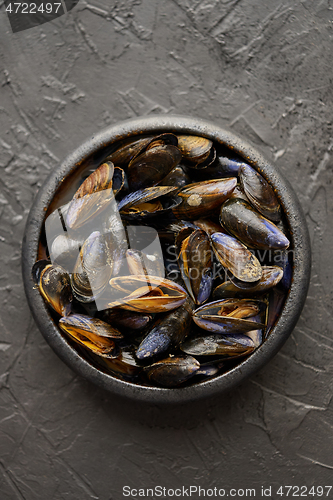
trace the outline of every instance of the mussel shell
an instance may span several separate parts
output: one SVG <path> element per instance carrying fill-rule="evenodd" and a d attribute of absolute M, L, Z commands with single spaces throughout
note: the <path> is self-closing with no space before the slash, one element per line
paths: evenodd
<path fill-rule="evenodd" d="M 180 151 L 176 146 L 170 145 L 166 145 L 162 146 L 158 146 L 148 150 L 141 154 L 129 163 L 128 170 L 128 179 L 130 190 L 138 190 L 147 187 L 156 185 L 159 182 L 174 168 L 180 163 L 182 156 Z"/>
<path fill-rule="evenodd" d="M 122 142 L 116 150 L 104 160 L 113 162 L 117 166 L 125 166 L 142 151 L 150 143 L 154 136 L 149 136 L 147 137 L 131 138 L 126 140 Z"/>
<path fill-rule="evenodd" d="M 213 146 L 213 142 L 210 140 L 201 136 L 187 135 L 178 135 L 178 146 L 182 153 L 184 159 L 194 165 L 202 164 L 209 156 Z"/>
<path fill-rule="evenodd" d="M 75 314 L 59 319 L 59 327 L 74 340 L 81 345 L 102 357 L 113 358 L 119 356 L 119 349 L 112 338 L 120 338 L 123 336 L 109 325 L 99 320 L 83 315 Z M 101 331 L 103 335 L 99 333 Z"/>
<path fill-rule="evenodd" d="M 36 261 L 33 266 L 31 272 L 31 276 L 33 280 L 35 285 L 39 286 L 40 280 L 40 276 L 45 267 L 49 265 L 53 265 L 51 261 L 47 259 L 39 259 L 41 260 Z"/>
<path fill-rule="evenodd" d="M 201 305 L 208 299 L 211 293 L 213 281 L 212 268 L 212 253 L 209 238 L 205 231 L 199 229 L 185 228 L 178 233 L 175 241 L 178 257 L 178 262 L 184 282 L 190 295 L 197 305 Z"/>
<path fill-rule="evenodd" d="M 136 275 L 151 275 L 155 276 L 164 277 L 165 275 L 164 264 L 162 256 L 157 254 L 153 255 L 144 253 L 144 252 L 133 249 L 128 249 L 126 253 L 126 257 L 129 270 L 131 274 Z"/>
<path fill-rule="evenodd" d="M 272 188 L 262 175 L 248 165 L 243 164 L 239 170 L 241 186 L 252 206 L 260 212 L 265 217 L 272 221 L 277 222 L 281 220 L 281 206 Z"/>
<path fill-rule="evenodd" d="M 110 285 L 116 290 L 129 293 L 129 295 L 120 297 L 119 299 L 108 304 L 108 308 L 119 307 L 129 310 L 146 313 L 150 313 L 167 312 L 183 305 L 186 300 L 186 291 L 178 284 L 170 280 L 152 276 L 131 276 L 121 276 L 110 279 Z"/>
<path fill-rule="evenodd" d="M 71 238 L 66 231 L 66 233 L 58 235 L 54 240 L 51 246 L 50 258 L 52 262 L 61 266 L 69 273 L 72 273 L 79 253 L 84 241 L 83 239 L 79 239 Z"/>
<path fill-rule="evenodd" d="M 109 324 L 114 325 L 118 328 L 126 330 L 131 330 L 140 331 L 146 327 L 152 319 L 152 316 L 148 314 L 142 314 L 137 312 L 129 311 L 122 309 L 113 308 L 104 310 L 102 314 L 102 319 Z"/>
<path fill-rule="evenodd" d="M 210 236 L 215 233 L 220 232 L 225 232 L 221 225 L 209 219 L 205 218 L 201 218 L 193 221 L 193 224 L 201 229 L 206 232 L 208 236 Z"/>
<path fill-rule="evenodd" d="M 288 248 L 290 242 L 280 229 L 272 222 L 265 218 L 252 208 L 250 204 L 243 200 L 239 199 L 232 199 L 227 201 L 222 205 L 220 215 L 220 222 L 227 230 L 244 244 L 250 248 L 265 249 L 283 249 Z"/>
<path fill-rule="evenodd" d="M 179 188 L 181 188 L 191 183 L 191 179 L 188 174 L 184 171 L 181 165 L 178 165 L 167 175 L 159 182 L 159 185 L 167 186 L 171 186 Z"/>
<path fill-rule="evenodd" d="M 105 338 L 118 339 L 122 339 L 123 337 L 122 333 L 116 328 L 103 320 L 82 314 L 71 314 L 64 319 L 60 320 L 61 325 L 65 325 L 68 329 L 73 329 L 77 332 L 87 336 L 91 340 L 98 341 L 100 337 Z"/>
<path fill-rule="evenodd" d="M 154 148 L 158 146 L 169 145 L 177 146 L 178 144 L 178 140 L 177 136 L 171 133 L 164 133 L 157 136 L 153 137 L 149 144 L 147 145 L 146 150 Z"/>
<path fill-rule="evenodd" d="M 74 297 L 81 302 L 93 302 L 102 293 L 108 282 L 112 274 L 113 263 L 112 256 L 112 247 L 113 243 L 111 234 L 102 234 L 98 231 L 95 231 L 86 239 L 78 256 L 75 267 L 70 279 Z"/>
<path fill-rule="evenodd" d="M 196 371 L 195 376 L 195 377 L 199 377 L 210 378 L 218 374 L 222 369 L 225 365 L 224 361 L 218 360 L 208 362 L 200 364 L 200 368 Z"/>
<path fill-rule="evenodd" d="M 114 170 L 114 165 L 110 162 L 105 162 L 92 173 L 81 185 L 74 195 L 72 200 L 69 206 L 66 218 L 67 227 L 71 229 L 77 229 L 102 210 L 105 209 L 109 201 L 115 197 L 112 190 L 112 181 Z"/>
<path fill-rule="evenodd" d="M 257 282 L 262 277 L 262 268 L 257 258 L 241 243 L 235 238 L 220 232 L 211 235 L 212 245 L 216 256 L 222 265 L 226 268 L 237 278 L 242 281 L 249 282 Z"/>
<path fill-rule="evenodd" d="M 249 201 L 246 195 L 242 190 L 239 184 L 237 184 L 235 188 L 231 194 L 229 198 L 230 199 L 242 199 L 247 202 L 249 202 Z"/>
<path fill-rule="evenodd" d="M 121 191 L 127 182 L 126 175 L 123 169 L 119 167 L 115 167 L 113 176 L 112 181 L 112 187 L 114 195 L 115 196 Z"/>
<path fill-rule="evenodd" d="M 176 192 L 177 188 L 173 186 L 156 186 L 139 190 L 131 193 L 122 199 L 118 205 L 118 209 L 121 215 L 124 219 L 136 221 L 151 217 L 159 217 L 181 202 L 181 200 L 176 200 L 169 195 Z"/>
<path fill-rule="evenodd" d="M 189 184 L 180 190 L 177 194 L 183 201 L 180 205 L 173 209 L 173 212 L 177 218 L 191 220 L 200 217 L 208 216 L 221 206 L 229 196 L 231 194 L 237 183 L 237 178 L 230 178 L 228 179 L 217 179 Z"/>
<path fill-rule="evenodd" d="M 159 361 L 143 369 L 147 375 L 149 380 L 163 387 L 177 387 L 191 378 L 200 367 L 200 363 L 196 359 L 191 356 L 179 356 L 175 357 L 169 357 Z"/>
<path fill-rule="evenodd" d="M 193 302 L 188 298 L 184 305 L 173 311 L 165 314 L 155 322 L 152 329 L 142 341 L 139 346 L 136 352 L 137 358 L 141 360 L 153 358 L 164 353 L 172 347 L 175 348 L 186 338 L 190 331 L 190 327 L 192 319 L 192 314 Z"/>
<path fill-rule="evenodd" d="M 249 297 L 253 296 L 253 294 L 259 294 L 265 292 L 279 283 L 283 276 L 283 271 L 280 267 L 276 266 L 262 266 L 262 276 L 258 283 L 254 283 L 250 288 L 243 288 L 240 286 L 240 282 L 235 282 L 227 281 L 216 287 L 213 292 L 213 299 L 216 300 L 227 298 L 240 296 Z"/>
<path fill-rule="evenodd" d="M 46 265 L 39 274 L 39 289 L 42 295 L 49 305 L 61 316 L 66 316 L 70 314 L 72 307 L 73 296 L 70 284 L 70 278 L 67 272 L 60 265 Z"/>
<path fill-rule="evenodd" d="M 271 331 L 280 315 L 286 299 L 286 295 L 284 291 L 275 287 L 270 290 L 269 295 L 269 305 L 267 309 L 267 317 L 266 338 Z"/>
<path fill-rule="evenodd" d="M 195 310 L 192 317 L 194 322 L 201 328 L 211 332 L 229 335 L 236 333 L 244 333 L 251 330 L 265 327 L 265 324 L 259 323 L 254 324 L 249 318 L 258 314 L 261 309 L 267 305 L 263 302 L 258 300 L 230 298 L 211 302 Z"/>
<path fill-rule="evenodd" d="M 105 219 L 103 223 L 102 228 L 103 233 L 108 235 L 108 240 L 110 243 L 110 249 L 112 252 L 113 264 L 113 268 L 112 275 L 117 276 L 121 268 L 126 261 L 125 257 L 128 246 L 127 237 L 125 227 L 122 220 L 118 210 L 114 212 L 112 211 L 105 214 Z"/>
<path fill-rule="evenodd" d="M 121 349 L 119 355 L 113 359 L 105 359 L 103 360 L 105 363 L 108 371 L 125 380 L 131 380 L 136 377 L 142 370 L 142 366 L 139 365 L 135 357 L 132 348 L 126 347 Z"/>
<path fill-rule="evenodd" d="M 247 355 L 253 352 L 255 348 L 253 341 L 245 335 L 239 334 L 227 335 L 229 336 L 217 335 L 213 335 L 199 336 L 194 338 L 188 339 L 181 345 L 181 349 L 187 354 L 195 356 L 203 356 L 218 355 L 224 358 L 234 358 Z"/>
<path fill-rule="evenodd" d="M 240 169 L 245 162 L 239 157 L 228 155 L 218 154 L 216 161 L 212 169 L 214 169 L 214 173 L 218 174 L 217 177 L 221 177 L 238 176 Z"/>

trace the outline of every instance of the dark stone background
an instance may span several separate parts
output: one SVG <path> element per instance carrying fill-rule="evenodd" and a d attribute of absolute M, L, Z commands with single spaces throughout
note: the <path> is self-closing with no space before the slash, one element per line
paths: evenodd
<path fill-rule="evenodd" d="M 2 3 L 0 9 L 1 70 L 0 209 L 1 308 L 0 349 L 0 500 L 121 499 L 124 484 L 135 488 L 159 485 L 174 488 L 193 484 L 205 487 L 256 488 L 272 486 L 274 492 L 281 485 L 333 485 L 333 407 L 332 398 L 333 348 L 332 325 L 332 148 L 332 56 L 333 0 L 289 0 L 118 0 L 81 0 L 75 9 L 55 21 L 13 35 Z M 291 337 L 271 363 L 229 395 L 170 409 L 124 402 L 80 379 L 58 359 L 43 339 L 31 317 L 23 291 L 20 266 L 20 250 L 25 221 L 34 197 L 44 179 L 74 147 L 100 128 L 130 117 L 163 112 L 190 115 L 212 120 L 252 141 L 290 180 L 304 207 L 312 241 L 313 261 L 311 286 L 304 311 Z"/>

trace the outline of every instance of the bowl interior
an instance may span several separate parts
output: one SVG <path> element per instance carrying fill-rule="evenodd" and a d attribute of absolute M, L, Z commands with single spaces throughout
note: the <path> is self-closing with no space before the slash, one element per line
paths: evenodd
<path fill-rule="evenodd" d="M 62 360 L 81 375 L 100 386 L 115 393 L 144 401 L 159 403 L 184 402 L 208 396 L 218 392 L 229 390 L 267 363 L 281 347 L 292 331 L 302 310 L 308 288 L 310 273 L 310 246 L 306 222 L 297 198 L 292 188 L 277 169 L 267 162 L 255 148 L 235 135 L 218 127 L 214 124 L 191 118 L 166 116 L 154 116 L 140 119 L 131 120 L 103 130 L 89 139 L 66 158 L 58 170 L 52 173 L 38 193 L 28 217 L 22 248 L 22 264 L 24 284 L 28 302 L 35 320 L 46 340 Z M 31 275 L 31 269 L 40 253 L 39 242 L 42 234 L 45 218 L 57 208 L 69 201 L 83 178 L 99 166 L 103 159 L 115 149 L 115 144 L 131 135 L 156 134 L 164 132 L 201 135 L 212 140 L 217 144 L 228 147 L 259 171 L 271 184 L 277 193 L 283 209 L 291 238 L 291 247 L 293 254 L 293 271 L 291 285 L 281 315 L 265 341 L 254 353 L 229 371 L 211 379 L 189 386 L 172 389 L 153 387 L 135 384 L 118 379 L 98 369 L 86 358 L 79 354 L 61 334 L 39 292 L 34 286 Z"/>

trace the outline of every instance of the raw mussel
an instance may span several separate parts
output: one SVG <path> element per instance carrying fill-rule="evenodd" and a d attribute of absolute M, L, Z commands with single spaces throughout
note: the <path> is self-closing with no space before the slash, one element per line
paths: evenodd
<path fill-rule="evenodd" d="M 288 248 L 290 242 L 283 232 L 272 222 L 265 218 L 255 210 L 246 201 L 239 199 L 233 199 L 227 201 L 222 205 L 220 215 L 220 222 L 232 235 L 239 239 L 242 243 L 251 248 L 264 249 L 283 249 Z"/>
<path fill-rule="evenodd" d="M 210 332 L 219 333 L 227 335 L 237 333 L 244 333 L 251 330 L 259 328 L 264 328 L 266 324 L 260 323 L 255 323 L 249 319 L 260 313 L 261 308 L 266 307 L 265 303 L 258 300 L 230 298 L 232 299 L 224 299 L 205 304 L 193 312 L 193 320 L 199 327 Z"/>

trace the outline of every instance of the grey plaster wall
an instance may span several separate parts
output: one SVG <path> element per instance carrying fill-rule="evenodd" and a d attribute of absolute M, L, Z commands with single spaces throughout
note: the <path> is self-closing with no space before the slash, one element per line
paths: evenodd
<path fill-rule="evenodd" d="M 160 485 L 170 488 L 198 485 L 204 488 L 255 488 L 259 498 L 261 486 L 272 486 L 272 498 L 285 498 L 275 494 L 279 485 L 333 485 L 333 451 L 332 220 L 333 213 L 332 190 L 333 144 L 332 121 L 332 82 L 333 0 L 161 0 L 83 1 L 65 17 L 13 35 L 2 2 L 0 8 L 0 128 L 0 263 L 1 326 L 0 331 L 0 500 L 121 499 L 124 484 L 136 488 Z M 26 217 L 35 194 L 45 178 L 73 148 L 99 128 L 133 116 L 160 113 L 186 114 L 212 120 L 252 141 L 290 180 L 299 197 L 307 217 L 312 243 L 313 259 L 312 280 L 306 305 L 297 327 L 282 350 L 267 367 L 227 396 L 169 409 L 136 404 L 113 397 L 77 377 L 51 351 L 34 324 L 25 299 L 20 271 L 20 248 Z"/>

